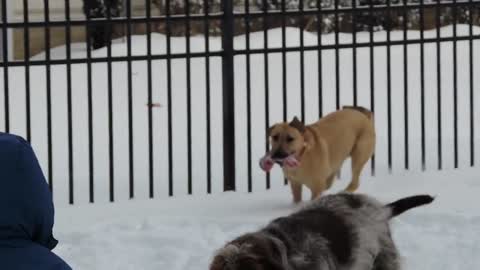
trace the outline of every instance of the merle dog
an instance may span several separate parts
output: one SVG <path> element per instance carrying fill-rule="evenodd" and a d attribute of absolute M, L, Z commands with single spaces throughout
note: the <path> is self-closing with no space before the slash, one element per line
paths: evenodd
<path fill-rule="evenodd" d="M 276 219 L 259 231 L 246 234 L 230 242 L 217 252 L 210 266 L 210 270 L 344 270 L 400 270 L 399 255 L 390 233 L 389 220 L 394 217 L 412 208 L 431 203 L 433 198 L 427 195 L 423 195 L 408 197 L 386 205 L 382 204 L 369 196 L 358 194 L 341 193 L 322 197 L 292 215 Z"/>

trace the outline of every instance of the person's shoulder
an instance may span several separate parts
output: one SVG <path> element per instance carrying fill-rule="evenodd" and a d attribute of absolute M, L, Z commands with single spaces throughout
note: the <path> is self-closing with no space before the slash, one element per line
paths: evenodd
<path fill-rule="evenodd" d="M 13 154 L 15 156 L 19 151 L 22 145 L 24 145 L 24 141 L 21 137 L 14 135 L 0 132 L 0 150 L 2 154 L 2 156 L 10 157 L 11 158 Z"/>
<path fill-rule="evenodd" d="M 73 270 L 70 266 L 58 256 L 46 248 L 42 246 L 32 243 L 18 242 L 20 243 L 13 243 L 10 248 L 0 248 L 0 259 L 2 266 L 6 266 L 6 269 L 29 270 Z"/>
<path fill-rule="evenodd" d="M 51 251 L 42 247 L 39 247 L 43 250 L 44 254 L 43 259 L 42 257 L 45 266 L 44 269 L 46 270 L 72 270 L 72 268 L 61 258 L 57 255 Z M 43 270 L 43 268 L 38 268 L 42 270 Z"/>
<path fill-rule="evenodd" d="M 22 156 L 26 154 L 31 154 L 32 151 L 31 146 L 25 139 L 19 136 L 11 134 L 5 133 L 0 132 L 0 159 L 3 166 L 10 164 L 10 162 L 15 162 Z"/>
<path fill-rule="evenodd" d="M 62 259 L 54 253 L 50 251 L 50 259 L 49 259 L 51 267 L 48 268 L 48 270 L 72 270 L 72 268 Z"/>
<path fill-rule="evenodd" d="M 0 144 L 13 145 L 21 145 L 26 143 L 26 140 L 23 138 L 19 136 L 12 134 L 0 132 Z"/>
<path fill-rule="evenodd" d="M 47 270 L 72 270 L 72 268 L 62 260 L 62 261 L 56 264 L 50 269 Z"/>

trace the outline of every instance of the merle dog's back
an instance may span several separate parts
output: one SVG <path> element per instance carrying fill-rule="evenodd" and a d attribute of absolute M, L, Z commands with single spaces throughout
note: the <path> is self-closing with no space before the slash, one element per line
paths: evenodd
<path fill-rule="evenodd" d="M 391 235 L 388 222 L 394 216 L 411 208 L 431 202 L 434 199 L 429 196 L 416 196 L 403 199 L 387 205 L 383 204 L 371 197 L 361 194 L 342 193 L 334 195 L 327 195 L 310 204 L 292 215 L 274 220 L 263 230 L 277 237 L 283 241 L 290 253 L 295 269 L 341 269 L 342 265 L 350 269 L 367 269 L 369 264 L 371 269 L 382 269 L 379 267 L 387 267 L 384 269 L 399 269 L 399 263 L 397 251 Z M 377 259 L 373 262 L 371 258 L 372 254 L 376 254 Z M 318 254 L 324 254 L 319 259 Z"/>
<path fill-rule="evenodd" d="M 356 239 L 353 226 L 348 223 L 346 219 L 331 209 L 324 207 L 309 207 L 293 214 L 287 217 L 279 218 L 271 222 L 264 230 L 266 232 L 279 238 L 285 243 L 290 256 L 296 269 L 318 269 L 313 266 L 322 264 L 333 265 L 338 263 L 343 264 L 349 263 L 353 255 L 353 248 L 358 240 Z M 318 258 L 318 254 L 324 254 L 323 258 Z"/>
<path fill-rule="evenodd" d="M 407 210 L 433 201 L 432 197 L 424 195 L 405 198 L 386 205 L 367 195 L 342 193 L 324 196 L 289 216 L 276 219 L 259 231 L 243 235 L 228 243 L 215 256 L 210 267 L 211 270 L 273 269 L 278 270 L 400 270 L 399 256 L 390 232 L 389 219 Z"/>

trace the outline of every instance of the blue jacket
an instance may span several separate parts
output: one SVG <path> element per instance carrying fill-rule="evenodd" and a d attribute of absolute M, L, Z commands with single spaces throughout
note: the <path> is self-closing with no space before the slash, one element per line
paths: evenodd
<path fill-rule="evenodd" d="M 52 235 L 52 230 L 54 222 L 54 208 L 51 193 L 45 179 L 35 155 L 29 144 L 22 138 L 12 135 L 0 133 L 0 269 L 5 270 L 72 270 L 62 259 L 50 251 L 59 243 Z"/>

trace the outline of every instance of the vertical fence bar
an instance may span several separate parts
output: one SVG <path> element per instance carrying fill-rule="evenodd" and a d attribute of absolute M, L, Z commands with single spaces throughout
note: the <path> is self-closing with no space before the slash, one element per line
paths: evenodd
<path fill-rule="evenodd" d="M 23 0 L 23 17 L 25 25 L 23 29 L 24 33 L 24 49 L 25 71 L 25 78 L 26 110 L 26 138 L 28 142 L 31 142 L 31 108 L 30 73 L 30 33 L 28 25 L 29 21 L 29 5 L 28 0 Z"/>
<path fill-rule="evenodd" d="M 437 38 L 436 45 L 437 70 L 437 130 L 438 138 L 437 142 L 438 152 L 438 169 L 441 170 L 442 168 L 442 116 L 441 112 L 442 102 L 442 98 L 441 91 L 442 93 L 441 73 L 442 75 L 441 68 L 441 45 L 440 41 L 441 35 L 440 27 L 441 27 L 440 17 L 441 9 L 440 10 L 441 4 L 441 0 L 436 0 L 436 4 L 435 8 L 436 12 L 436 34 Z"/>
<path fill-rule="evenodd" d="M 9 59 L 8 57 L 9 53 L 8 46 L 8 30 L 7 25 L 8 21 L 7 12 L 7 1 L 2 1 L 2 35 L 3 63 L 4 89 L 4 97 L 5 127 L 5 131 L 7 134 L 10 130 L 10 121 L 9 88 L 9 80 L 8 63 Z"/>
<path fill-rule="evenodd" d="M 323 117 L 323 78 L 322 61 L 323 51 L 321 47 L 322 47 L 322 33 L 321 26 L 323 18 L 322 13 L 322 7 L 321 0 L 316 0 L 316 5 L 318 10 L 316 18 L 317 22 L 316 26 L 317 34 L 318 54 L 317 56 L 318 68 L 317 66 L 318 72 L 318 103 L 319 117 Z"/>
<path fill-rule="evenodd" d="M 112 16 L 111 11 L 111 2 L 106 2 L 106 7 L 107 41 L 107 65 L 108 97 L 108 133 L 109 141 L 108 139 L 109 149 L 109 198 L 110 202 L 114 202 L 115 197 L 114 194 L 115 177 L 114 162 L 114 136 L 113 129 L 114 131 L 113 114 L 113 92 L 112 63 L 111 59 L 112 55 L 112 29 L 113 29 L 111 17 Z"/>
<path fill-rule="evenodd" d="M 283 121 L 286 122 L 287 120 L 288 111 L 287 94 L 287 70 L 286 61 L 287 63 L 286 56 L 286 46 L 287 48 L 286 41 L 286 0 L 282 0 L 281 2 L 282 22 L 282 90 L 283 112 Z"/>
<path fill-rule="evenodd" d="M 373 0 L 369 0 L 369 23 L 370 21 L 369 28 L 369 36 L 370 44 L 369 48 L 370 64 L 370 88 L 371 86 L 370 93 L 370 109 L 373 114 L 375 111 L 375 74 L 374 76 L 375 69 L 375 65 L 374 44 L 373 46 L 374 38 L 374 30 L 373 26 L 374 22 L 373 19 L 375 15 L 374 12 L 374 5 Z M 375 174 L 375 151 L 371 159 L 371 173 L 373 177 Z"/>
<path fill-rule="evenodd" d="M 73 120 L 72 111 L 72 82 L 71 57 L 71 29 L 70 6 L 70 0 L 65 0 L 65 16 L 66 22 L 65 26 L 66 44 L 66 55 L 67 63 L 66 67 L 67 77 L 67 101 L 68 133 L 68 157 L 69 179 L 69 203 L 72 204 L 74 203 L 74 182 L 73 151 L 73 129 L 72 125 Z"/>
<path fill-rule="evenodd" d="M 387 60 L 386 58 L 387 64 L 387 129 L 388 135 L 387 133 L 388 139 L 388 167 L 391 172 L 392 168 L 392 120 L 391 97 L 392 88 L 391 77 L 391 29 L 392 25 L 391 10 L 391 5 L 390 1 L 386 1 L 387 7 L 387 23 L 388 21 L 387 30 Z"/>
<path fill-rule="evenodd" d="M 358 11 L 356 10 L 357 8 L 357 0 L 352 0 L 352 6 L 353 10 L 352 15 L 352 47 L 353 45 L 352 52 L 352 61 L 353 67 L 352 65 L 353 93 L 353 105 L 357 107 L 358 99 L 357 90 L 358 86 L 357 79 L 357 19 L 356 19 Z"/>
<path fill-rule="evenodd" d="M 174 183 L 173 182 L 173 143 L 172 110 L 172 71 L 172 67 L 171 58 L 167 56 L 167 90 L 168 112 L 168 139 L 169 151 L 168 149 L 169 167 L 168 169 L 169 173 L 169 196 L 173 196 Z M 166 1 L 166 36 L 166 54 L 169 56 L 171 55 L 171 8 L 170 1 Z"/>
<path fill-rule="evenodd" d="M 93 97 L 92 74 L 92 47 L 91 28 L 92 26 L 91 21 L 91 17 L 87 12 L 86 17 L 86 31 L 85 31 L 87 43 L 87 80 L 88 112 L 88 143 L 89 181 L 89 202 L 94 204 L 94 155 L 93 150 L 94 150 L 93 127 Z M 89 10 L 88 5 L 85 9 Z"/>
<path fill-rule="evenodd" d="M 403 0 L 403 37 L 404 41 L 403 52 L 404 59 L 403 57 L 404 93 L 404 132 L 405 156 L 404 165 L 406 170 L 410 169 L 409 168 L 409 124 L 408 101 L 408 77 L 409 79 L 408 72 L 408 42 L 407 44 L 408 36 L 408 17 L 407 0 Z"/>
<path fill-rule="evenodd" d="M 300 37 L 299 35 L 300 43 L 300 82 L 301 104 L 301 121 L 305 123 L 305 67 L 305 60 L 304 53 L 305 55 L 304 44 L 304 25 L 305 27 L 304 19 L 305 19 L 303 14 L 304 6 L 304 2 L 303 0 L 299 0 L 299 10 L 301 14 L 300 17 L 300 23 L 299 21 L 300 27 Z"/>
<path fill-rule="evenodd" d="M 265 103 L 265 130 L 268 130 L 270 124 L 269 123 L 269 66 L 268 51 L 264 51 L 264 71 Z M 267 50 L 268 48 L 268 4 L 266 0 L 262 0 L 263 8 L 263 27 L 264 49 Z M 266 175 L 266 188 L 270 190 L 271 182 L 270 175 L 268 172 Z M 269 143 L 268 138 L 266 138 L 265 145 L 265 151 L 268 152 L 269 150 Z M 286 102 L 286 100 L 283 101 Z"/>
<path fill-rule="evenodd" d="M 453 121 L 454 129 L 454 169 L 458 168 L 458 109 L 458 93 L 457 95 L 458 89 L 458 75 L 457 68 L 458 64 L 457 53 L 457 29 L 458 11 L 457 0 L 453 0 L 453 41 L 453 88 L 454 122 Z"/>
<path fill-rule="evenodd" d="M 339 110 L 341 105 L 341 85 L 340 76 L 341 67 L 340 60 L 340 41 L 339 37 L 340 27 L 340 23 L 339 12 L 340 14 L 339 5 L 339 1 L 341 0 L 334 0 L 334 5 L 335 33 L 335 68 L 336 102 L 336 110 Z M 337 174 L 336 178 L 340 179 L 341 177 L 341 167 Z"/>
<path fill-rule="evenodd" d="M 426 170 L 426 150 L 425 129 L 425 62 L 424 35 L 425 25 L 424 4 L 424 0 L 420 0 L 420 47 L 420 69 L 421 105 L 421 154 L 422 170 Z"/>
<path fill-rule="evenodd" d="M 287 11 L 286 0 L 282 0 L 281 4 L 282 18 L 282 91 L 283 113 L 283 122 L 287 122 L 288 109 L 287 94 L 287 29 Z M 267 17 L 264 17 L 265 23 L 264 25 L 265 29 L 268 29 L 266 22 Z M 268 9 L 268 5 L 265 1 L 265 9 Z M 268 38 L 263 40 L 268 44 Z M 264 38 L 268 37 L 265 33 Z M 267 45 L 264 46 L 267 48 Z"/>
<path fill-rule="evenodd" d="M 469 15 L 468 21 L 469 19 L 469 79 L 470 93 L 469 91 L 470 103 L 469 111 L 470 115 L 470 166 L 473 167 L 475 163 L 475 143 L 474 141 L 475 137 L 474 114 L 474 78 L 473 80 L 474 74 L 474 70 L 473 61 L 474 57 L 473 48 L 473 0 L 469 0 L 469 7 L 468 11 Z"/>
<path fill-rule="evenodd" d="M 148 172 L 149 194 L 149 198 L 154 198 L 154 160 L 153 147 L 154 149 L 153 140 L 153 111 L 152 113 L 153 106 L 152 93 L 153 89 L 152 74 L 152 61 L 151 57 L 152 55 L 151 20 L 151 0 L 146 0 L 146 13 L 147 21 L 146 25 L 147 37 L 147 84 L 148 105 L 149 103 L 148 112 L 148 146 L 149 144 L 148 162 L 149 174 Z M 133 189 L 133 175 L 132 177 L 132 191 Z M 133 141 L 133 134 L 130 135 Z M 131 10 L 131 2 L 129 7 Z M 133 164 L 131 164 L 132 168 L 133 171 Z M 132 154 L 132 161 L 133 159 L 133 152 Z M 129 94 L 132 95 L 131 91 Z M 129 28 L 131 27 L 129 24 Z"/>
<path fill-rule="evenodd" d="M 246 76 L 247 84 L 246 82 L 247 100 L 247 164 L 248 186 L 248 192 L 252 192 L 252 148 L 251 143 L 252 145 L 251 126 L 251 67 L 250 69 L 251 59 L 249 51 L 250 49 L 250 5 L 249 1 L 245 1 L 245 17 L 244 17 L 246 40 L 245 46 L 246 50 Z"/>
<path fill-rule="evenodd" d="M 125 4 L 127 19 L 127 23 L 126 27 L 127 33 L 127 74 L 128 116 L 128 193 L 130 200 L 135 196 L 135 181 L 134 168 L 133 133 L 133 92 L 132 69 L 132 19 L 132 0 L 126 0 Z"/>
<path fill-rule="evenodd" d="M 212 177 L 211 164 L 211 129 L 210 118 L 211 114 L 210 105 L 210 59 L 209 54 L 210 50 L 209 37 L 209 32 L 210 30 L 208 17 L 209 13 L 209 0 L 204 0 L 204 14 L 205 44 L 205 54 L 206 52 L 205 61 L 206 99 L 206 145 L 207 171 L 207 193 L 210 194 L 212 190 L 211 175 Z"/>
<path fill-rule="evenodd" d="M 339 110 L 340 106 L 340 57 L 339 36 L 339 22 L 340 24 L 339 17 L 339 0 L 334 0 L 334 12 L 335 30 L 334 28 L 335 34 L 335 76 L 336 98 L 336 110 Z"/>
<path fill-rule="evenodd" d="M 234 85 L 234 50 L 233 43 L 234 27 L 233 4 L 233 0 L 223 0 L 223 11 L 224 15 L 222 27 L 223 33 L 222 38 L 223 56 L 222 63 L 223 85 L 223 121 L 224 171 L 224 191 L 235 190 L 236 185 L 235 180 L 235 130 Z"/>
<path fill-rule="evenodd" d="M 287 80 L 287 63 L 286 55 L 287 57 L 286 49 L 287 45 L 286 40 L 286 0 L 282 0 L 281 2 L 282 24 L 282 83 L 283 117 L 283 122 L 287 122 L 288 113 Z M 284 177 L 284 184 L 287 185 L 288 183 L 288 179 Z M 271 177 L 269 175 L 269 173 L 267 177 Z"/>
<path fill-rule="evenodd" d="M 192 183 L 192 122 L 191 107 L 192 107 L 191 94 L 191 60 L 189 55 L 191 50 L 190 39 L 190 0 L 185 0 L 185 10 L 186 18 L 185 22 L 186 36 L 186 55 L 187 53 L 186 62 L 186 76 L 187 98 L 187 149 L 188 183 L 188 194 L 192 194 L 193 190 Z"/>
<path fill-rule="evenodd" d="M 53 165 L 52 142 L 52 106 L 51 83 L 51 67 L 49 62 L 51 58 L 50 51 L 50 28 L 49 21 L 50 23 L 49 8 L 49 0 L 44 0 L 44 7 L 45 25 L 44 32 L 45 38 L 44 47 L 45 45 L 46 77 L 47 113 L 47 130 L 48 164 L 48 178 L 50 189 L 53 192 Z"/>

